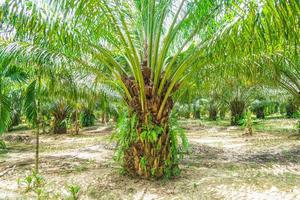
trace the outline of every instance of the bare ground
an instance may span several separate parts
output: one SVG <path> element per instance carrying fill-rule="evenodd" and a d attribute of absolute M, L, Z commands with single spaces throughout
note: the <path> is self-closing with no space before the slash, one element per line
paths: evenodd
<path fill-rule="evenodd" d="M 291 136 L 294 130 L 295 121 L 289 120 L 268 120 L 260 123 L 254 136 L 248 137 L 243 136 L 243 130 L 223 124 L 186 120 L 181 122 L 187 133 L 190 143 L 190 151 L 181 162 L 182 173 L 179 177 L 169 180 L 142 180 L 121 175 L 119 166 L 113 161 L 114 147 L 109 141 L 111 130 L 107 127 L 96 127 L 82 131 L 79 136 L 65 135 L 60 136 L 48 135 L 41 135 L 41 155 L 40 163 L 41 173 L 44 178 L 42 189 L 44 199 L 70 199 L 69 186 L 73 184 L 80 186 L 79 199 L 212 199 L 300 199 L 300 139 Z M 30 174 L 34 164 L 34 136 L 29 132 L 18 132 L 13 134 L 27 135 L 31 138 L 29 142 L 8 142 L 8 153 L 0 155 L 0 199 L 36 199 L 37 194 L 33 191 L 25 192 L 25 186 L 22 181 L 26 175 Z"/>

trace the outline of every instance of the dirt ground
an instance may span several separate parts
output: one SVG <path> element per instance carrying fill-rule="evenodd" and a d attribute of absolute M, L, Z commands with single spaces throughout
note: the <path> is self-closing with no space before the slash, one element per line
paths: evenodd
<path fill-rule="evenodd" d="M 39 191 L 43 199 L 71 199 L 70 185 L 80 186 L 79 199 L 134 199 L 138 200 L 163 199 L 255 199 L 300 199 L 300 138 L 293 136 L 296 120 L 273 119 L 258 122 L 255 126 L 256 133 L 252 136 L 243 136 L 244 131 L 240 128 L 232 127 L 225 122 L 205 122 L 193 120 L 185 120 L 180 122 L 186 130 L 190 144 L 190 152 L 181 162 L 182 173 L 179 177 L 169 180 L 142 180 L 122 175 L 120 167 L 113 160 L 115 146 L 110 142 L 111 128 L 103 126 L 98 126 L 83 130 L 78 136 L 66 135 L 41 135 L 40 171 L 44 181 Z M 26 135 L 29 139 L 25 141 L 7 141 L 8 152 L 0 154 L 0 199 L 36 199 L 37 191 L 26 192 L 25 177 L 30 174 L 34 164 L 34 135 L 29 131 L 19 131 L 8 135 Z"/>

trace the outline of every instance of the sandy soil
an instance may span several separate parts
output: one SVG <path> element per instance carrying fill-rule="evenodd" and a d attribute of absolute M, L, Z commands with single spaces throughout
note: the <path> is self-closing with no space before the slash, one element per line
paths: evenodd
<path fill-rule="evenodd" d="M 250 137 L 243 136 L 243 130 L 238 128 L 225 125 L 207 124 L 196 121 L 183 121 L 183 125 L 187 132 L 190 144 L 190 152 L 181 162 L 182 172 L 180 176 L 171 180 L 142 180 L 122 175 L 120 167 L 113 160 L 114 146 L 110 141 L 111 129 L 107 127 L 94 127 L 82 131 L 79 136 L 65 135 L 60 136 L 48 135 L 41 136 L 41 173 L 44 179 L 44 183 L 41 188 L 42 194 L 40 199 L 70 199 L 70 185 L 80 186 L 79 199 L 148 199 L 252 199 L 300 199 L 300 140 L 289 136 L 283 132 L 271 132 L 261 131 Z M 23 181 L 26 175 L 30 175 L 34 162 L 34 136 L 29 132 L 18 132 L 13 134 L 27 135 L 32 139 L 28 142 L 8 142 L 9 151 L 5 154 L 0 154 L 0 199 L 36 199 L 37 191 L 25 192 L 26 185 Z M 282 120 L 281 124 L 286 129 L 293 129 L 293 123 Z M 279 122 L 270 120 L 265 122 L 270 127 L 279 127 Z"/>

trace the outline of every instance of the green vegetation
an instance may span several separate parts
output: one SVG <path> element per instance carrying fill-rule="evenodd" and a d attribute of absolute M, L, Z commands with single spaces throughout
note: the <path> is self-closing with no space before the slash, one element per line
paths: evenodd
<path fill-rule="evenodd" d="M 150 179 L 170 178 L 180 177 L 181 166 L 193 150 L 193 145 L 188 145 L 187 132 L 197 130 L 201 127 L 217 134 L 214 130 L 243 131 L 244 134 L 235 136 L 252 141 L 260 134 L 272 134 L 272 137 L 300 138 L 300 56 L 300 5 L 298 0 L 117 0 L 54 0 L 48 1 L 26 0 L 6 0 L 0 2 L 0 151 L 1 157 L 8 158 L 13 153 L 35 147 L 35 173 L 26 179 L 27 189 L 33 188 L 41 172 L 48 171 L 42 168 L 47 161 L 41 155 L 59 153 L 67 147 L 71 150 L 81 149 L 79 154 L 83 160 L 99 147 L 86 146 L 112 137 L 111 149 L 115 150 L 115 159 L 118 163 L 117 167 L 131 177 Z M 81 164 L 66 172 L 84 173 L 96 164 Z M 72 199 L 78 199 L 81 189 L 75 185 L 70 185 L 69 190 Z M 218 163 L 227 171 L 237 171 L 245 166 Z M 4 176 L 18 164 L 13 163 L 3 170 Z M 39 198 L 49 193 L 40 188 L 36 192 Z M 56 138 L 52 145 L 45 145 L 41 138 L 51 141 Z M 228 148 L 222 142 L 218 141 L 218 149 Z M 265 144 L 263 140 L 257 142 L 258 147 Z M 86 141 L 82 144 L 76 140 L 81 138 Z M 272 124 L 282 120 L 285 124 Z M 67 145 L 61 143 L 67 137 Z M 99 134 L 99 138 L 94 138 L 94 134 Z M 196 182 L 192 189 L 197 190 Z M 286 177 L 293 182 L 293 178 Z"/>
<path fill-rule="evenodd" d="M 80 186 L 76 185 L 77 184 L 73 184 L 68 186 L 69 191 L 71 194 L 70 198 L 68 199 L 73 200 L 78 200 L 79 198 Z"/>
<path fill-rule="evenodd" d="M 32 174 L 27 176 L 23 179 L 22 180 L 18 180 L 19 185 L 24 185 L 25 187 L 25 192 L 28 192 L 32 190 L 35 191 L 41 188 L 44 183 L 44 178 L 40 175 L 38 174 L 34 171 L 32 171 Z M 41 193 L 39 192 L 38 192 L 36 193 Z"/>

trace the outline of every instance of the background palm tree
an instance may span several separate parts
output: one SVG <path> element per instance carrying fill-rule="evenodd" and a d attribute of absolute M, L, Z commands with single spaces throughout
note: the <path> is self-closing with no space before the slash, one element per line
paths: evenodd
<path fill-rule="evenodd" d="M 27 74 L 10 59 L 3 59 L 2 60 L 0 56 L 0 149 L 5 149 L 6 146 L 2 138 L 4 132 L 12 126 L 20 121 L 20 116 L 18 112 L 19 110 L 18 100 L 21 98 L 15 99 L 16 96 L 20 97 L 20 91 L 22 88 L 21 84 L 26 80 Z"/>

